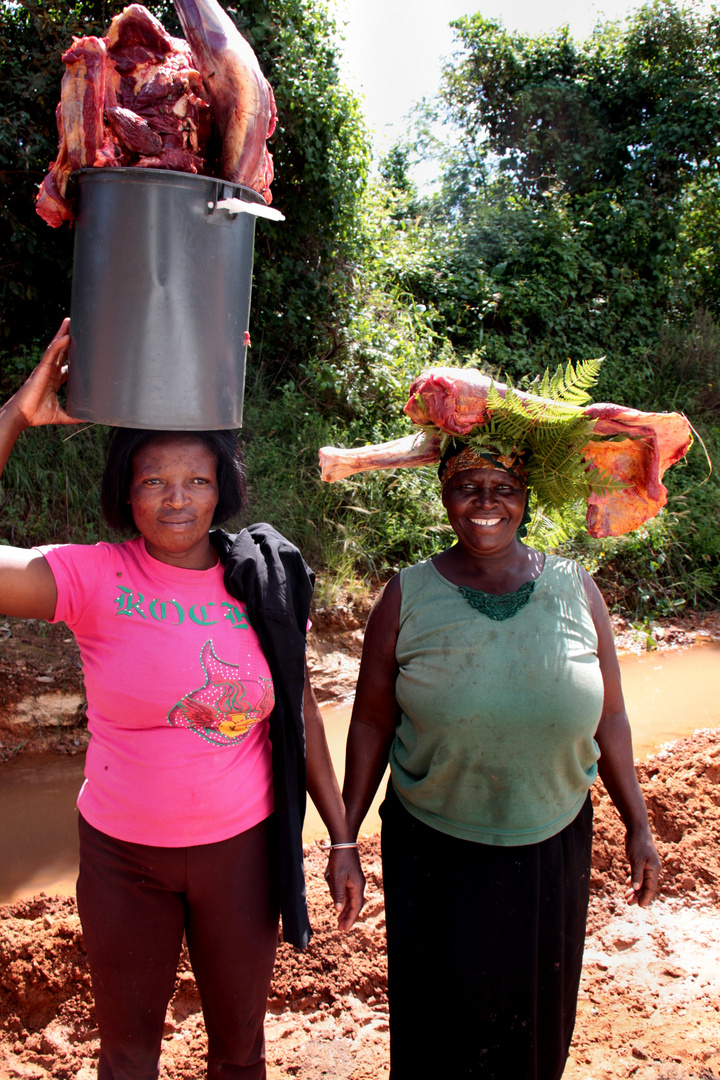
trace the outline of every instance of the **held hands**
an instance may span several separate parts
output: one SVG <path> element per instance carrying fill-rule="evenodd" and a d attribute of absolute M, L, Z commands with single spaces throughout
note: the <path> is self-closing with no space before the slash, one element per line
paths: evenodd
<path fill-rule="evenodd" d="M 363 906 L 364 898 L 365 879 L 360 864 L 357 848 L 342 848 L 330 851 L 325 875 L 338 917 L 338 928 L 343 931 L 348 931 L 353 925 Z"/>
<path fill-rule="evenodd" d="M 40 362 L 22 386 L 8 403 L 18 415 L 23 426 L 28 427 L 58 424 L 70 424 L 83 422 L 69 416 L 60 405 L 58 401 L 58 390 L 67 379 L 67 356 L 70 340 L 69 328 L 70 322 L 69 318 L 65 318 L 46 350 Z"/>
<path fill-rule="evenodd" d="M 629 905 L 636 904 L 641 907 L 649 907 L 658 892 L 661 867 L 661 862 L 648 828 L 636 832 L 628 830 L 626 836 L 626 851 L 630 867 L 630 874 L 626 883 L 628 887 L 624 897 Z"/>

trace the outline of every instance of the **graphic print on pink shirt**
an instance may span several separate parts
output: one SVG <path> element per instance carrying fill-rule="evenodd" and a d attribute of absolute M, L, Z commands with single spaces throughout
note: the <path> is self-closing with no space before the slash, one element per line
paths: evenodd
<path fill-rule="evenodd" d="M 269 714 L 274 704 L 273 681 L 261 678 L 240 680 L 239 667 L 220 660 L 215 653 L 212 640 L 207 640 L 202 648 L 199 660 L 206 678 L 203 685 L 184 695 L 168 713 L 167 720 L 171 726 L 188 728 L 213 744 L 222 746 L 237 745 L 243 741 L 255 723 Z"/>

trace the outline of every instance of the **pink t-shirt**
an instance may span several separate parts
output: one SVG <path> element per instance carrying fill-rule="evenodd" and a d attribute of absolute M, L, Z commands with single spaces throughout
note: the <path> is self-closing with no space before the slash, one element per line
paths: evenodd
<path fill-rule="evenodd" d="M 142 537 L 121 544 L 73 545 L 40 548 L 52 570 L 59 591 L 54 621 L 65 621 L 74 632 L 81 651 L 87 695 L 90 742 L 78 807 L 89 824 L 116 838 L 136 843 L 173 847 L 213 843 L 247 830 L 267 817 L 273 810 L 271 750 L 268 719 L 275 700 L 270 671 L 254 630 L 249 625 L 244 604 L 233 599 L 224 587 L 222 564 L 200 572 L 167 565 L 147 555 Z"/>

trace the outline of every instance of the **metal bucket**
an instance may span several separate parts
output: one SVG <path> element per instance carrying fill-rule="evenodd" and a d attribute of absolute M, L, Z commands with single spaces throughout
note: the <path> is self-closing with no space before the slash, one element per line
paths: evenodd
<path fill-rule="evenodd" d="M 176 430 L 227 429 L 241 425 L 252 274 L 255 216 L 237 209 L 265 203 L 258 193 L 234 184 L 190 174 L 138 168 L 97 168 L 75 173 L 78 202 L 72 287 L 68 411 L 80 419 L 124 427 Z"/>

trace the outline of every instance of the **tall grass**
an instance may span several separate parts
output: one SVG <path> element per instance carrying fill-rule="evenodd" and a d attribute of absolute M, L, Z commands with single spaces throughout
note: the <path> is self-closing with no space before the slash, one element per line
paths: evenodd
<path fill-rule="evenodd" d="M 100 516 L 99 487 L 106 430 L 94 425 L 79 429 L 65 427 L 28 429 L 20 438 L 0 480 L 0 541 L 22 547 L 28 547 L 36 544 L 94 542 L 111 537 Z"/>

